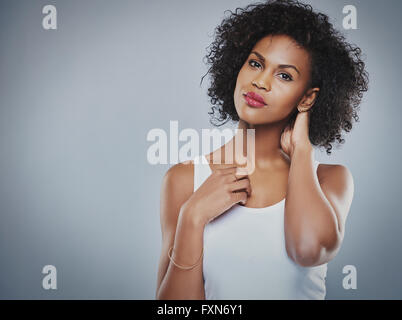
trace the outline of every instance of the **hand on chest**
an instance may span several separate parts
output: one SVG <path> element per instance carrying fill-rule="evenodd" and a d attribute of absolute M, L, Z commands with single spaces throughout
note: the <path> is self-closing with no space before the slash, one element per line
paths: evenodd
<path fill-rule="evenodd" d="M 288 179 L 288 170 L 271 171 L 265 170 L 256 170 L 249 177 L 251 188 L 251 196 L 248 198 L 246 206 L 258 208 L 259 207 L 266 207 L 276 203 L 282 200 L 286 196 L 286 192 Z"/>

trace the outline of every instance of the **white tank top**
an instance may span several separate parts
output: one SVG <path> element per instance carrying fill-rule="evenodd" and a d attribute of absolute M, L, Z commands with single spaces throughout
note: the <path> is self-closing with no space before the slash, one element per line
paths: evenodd
<path fill-rule="evenodd" d="M 203 272 L 205 295 L 206 300 L 216 299 L 223 300 L 272 300 L 279 299 L 290 300 L 313 299 L 325 299 L 326 290 L 325 283 L 327 271 L 327 263 L 313 267 L 303 267 L 295 263 L 288 257 L 285 246 L 284 221 L 284 210 L 285 198 L 279 202 L 265 208 L 249 208 L 236 204 L 228 210 L 210 222 L 205 226 L 203 238 L 204 251 L 203 264 Z M 212 172 L 204 155 L 194 158 L 194 192 L 205 181 Z M 317 170 L 319 162 L 315 159 L 315 170 Z"/>

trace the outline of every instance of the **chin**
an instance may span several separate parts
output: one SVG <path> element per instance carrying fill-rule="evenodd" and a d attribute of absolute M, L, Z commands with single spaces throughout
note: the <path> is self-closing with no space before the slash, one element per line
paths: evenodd
<path fill-rule="evenodd" d="M 238 112 L 239 119 L 251 125 L 258 125 L 272 122 L 269 120 L 271 119 L 266 119 L 266 117 L 262 117 L 261 110 L 259 111 L 261 112 L 248 112 L 245 110 L 240 110 L 240 112 Z"/>
<path fill-rule="evenodd" d="M 269 123 L 271 122 L 268 120 L 261 119 L 261 117 L 257 118 L 258 117 L 244 117 L 240 116 L 239 118 L 246 123 L 252 125 L 259 125 Z"/>

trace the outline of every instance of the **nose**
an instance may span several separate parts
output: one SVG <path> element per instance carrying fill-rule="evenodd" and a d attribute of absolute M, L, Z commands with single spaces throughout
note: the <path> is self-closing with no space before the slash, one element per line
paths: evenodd
<path fill-rule="evenodd" d="M 260 73 L 258 77 L 255 78 L 252 82 L 252 84 L 258 88 L 263 89 L 267 90 L 265 91 L 270 91 L 271 89 L 271 85 L 269 80 L 269 76 L 267 74 L 264 78 L 264 74 L 262 73 Z"/>

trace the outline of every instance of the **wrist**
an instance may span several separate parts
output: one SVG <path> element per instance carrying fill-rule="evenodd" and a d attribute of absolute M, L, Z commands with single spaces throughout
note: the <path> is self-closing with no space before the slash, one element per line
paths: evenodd
<path fill-rule="evenodd" d="M 185 205 L 181 208 L 180 212 L 180 216 L 181 220 L 183 220 L 186 225 L 189 225 L 196 228 L 203 228 L 206 224 L 204 220 L 202 219 L 201 215 L 198 214 L 196 210 Z"/>
<path fill-rule="evenodd" d="M 297 153 L 299 153 L 307 155 L 313 154 L 314 152 L 313 145 L 312 147 L 311 143 L 303 143 L 305 144 L 301 144 L 295 145 L 295 146 L 293 150 L 292 156 Z"/>

